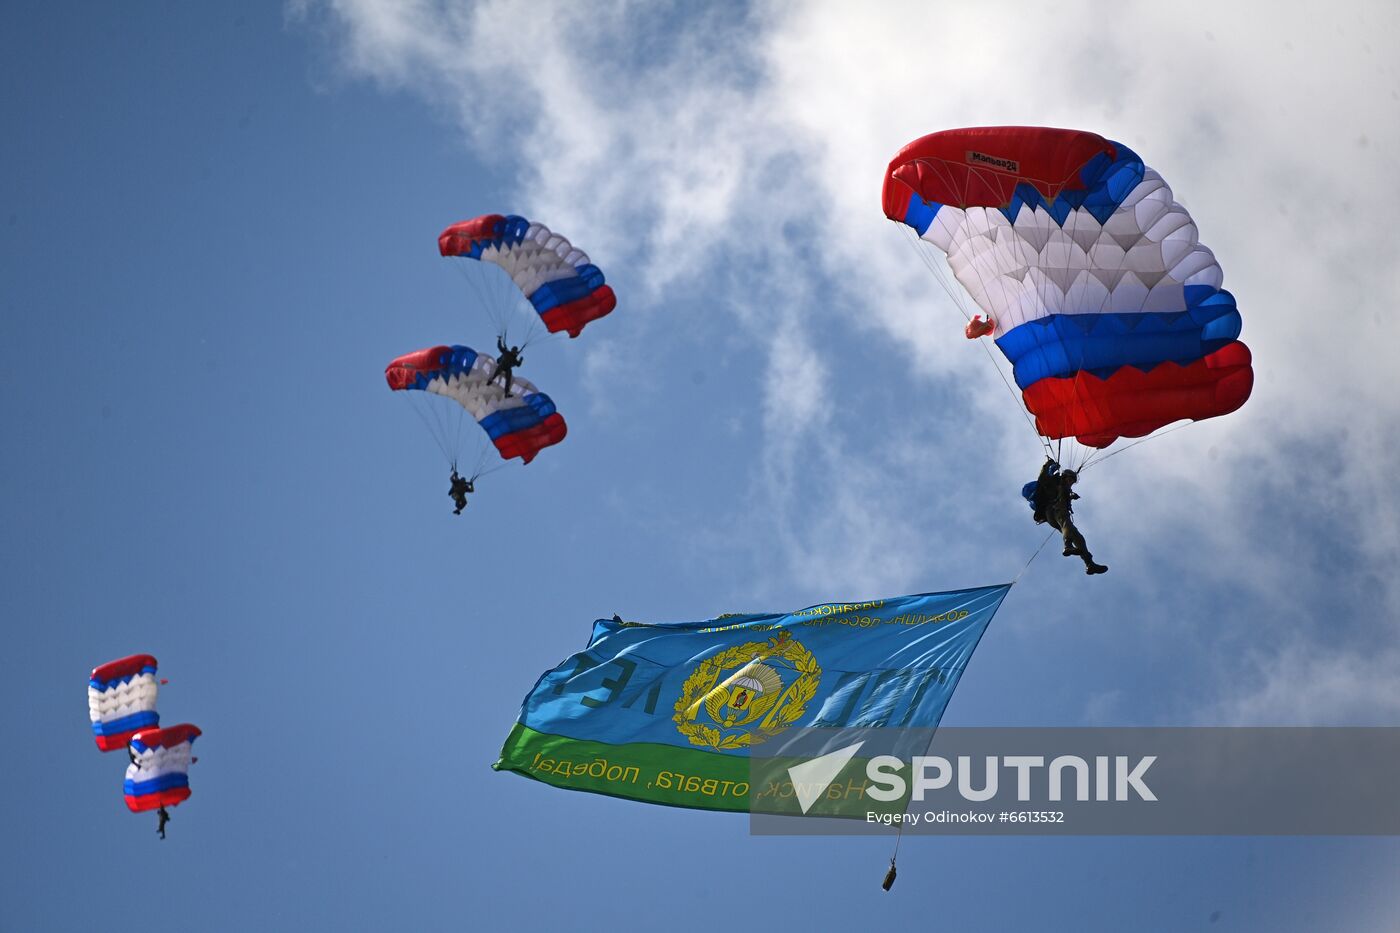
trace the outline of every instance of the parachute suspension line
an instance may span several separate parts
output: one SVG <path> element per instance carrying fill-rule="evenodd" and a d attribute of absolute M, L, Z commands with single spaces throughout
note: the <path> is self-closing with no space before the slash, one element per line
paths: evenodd
<path fill-rule="evenodd" d="M 1091 456 L 1090 461 L 1086 463 L 1083 469 L 1098 465 L 1106 460 L 1146 442 L 1159 438 L 1191 425 L 1194 421 L 1186 420 L 1165 430 L 1158 431 L 1136 440 L 1132 443 L 1105 454 L 1095 459 Z"/>
<path fill-rule="evenodd" d="M 1108 277 L 1109 281 L 1116 283 L 1120 281 L 1127 266 L 1128 250 L 1119 247 L 1120 255 L 1118 261 L 1112 268 Z M 1077 373 L 1073 378 L 1075 406 L 1082 407 L 1084 402 L 1080 395 L 1080 381 L 1084 360 L 1082 354 L 1075 367 Z M 1103 313 L 1108 310 L 1112 292 L 1108 282 L 1103 282 L 1103 294 L 1096 313 Z M 1074 235 L 1078 230 L 1079 221 L 1086 215 L 1081 208 L 1072 213 L 1073 219 L 1069 233 L 1071 241 L 1078 245 Z M 1092 448 L 1085 453 L 1076 470 L 1081 471 L 1093 461 L 1096 455 L 1100 454 L 1102 448 Z M 1106 422 L 1110 419 L 1102 417 L 1105 413 L 1099 410 L 1100 421 Z M 1114 246 L 1118 245 L 1115 239 Z"/>
<path fill-rule="evenodd" d="M 424 411 L 424 406 L 428 403 L 414 398 L 412 393 L 404 393 L 410 397 L 410 404 L 446 460 L 450 461 L 455 467 L 456 459 L 452 452 L 448 450 L 443 437 L 435 427 L 434 423 Z"/>
<path fill-rule="evenodd" d="M 536 340 L 543 327 L 543 322 L 533 304 L 526 298 L 509 275 L 495 277 L 498 299 L 497 307 L 503 309 L 500 327 L 503 335 L 517 315 L 523 316 L 525 321 L 524 335 L 519 344 L 522 351 Z M 506 340 L 507 345 L 515 345 L 512 341 Z"/>
<path fill-rule="evenodd" d="M 514 281 L 506 270 L 492 263 L 478 260 L 467 260 L 460 264 L 477 301 L 490 325 L 494 335 L 510 346 L 509 332 L 515 304 L 524 300 L 515 285 Z M 498 354 L 498 350 L 494 345 L 484 349 L 490 355 Z"/>
<path fill-rule="evenodd" d="M 447 405 L 447 399 L 440 397 L 436 400 L 425 397 L 422 402 L 432 413 L 434 421 L 437 427 L 437 434 L 441 439 L 441 444 L 450 460 L 456 461 L 461 447 L 458 442 L 459 432 L 454 436 L 454 432 L 450 428 L 453 416 L 450 411 L 446 411 Z M 457 408 L 459 413 L 464 410 Z"/>
<path fill-rule="evenodd" d="M 1071 381 L 1073 404 L 1075 409 L 1082 409 L 1079 377 L 1082 370 L 1084 360 L 1082 348 L 1077 359 L 1071 361 L 1071 370 L 1069 377 Z M 1061 225 L 1061 232 L 1074 247 L 1079 245 L 1074 236 L 1081 214 L 1076 210 L 1070 212 L 1070 225 L 1068 229 Z M 1066 468 L 1077 471 L 1080 467 L 1077 437 L 1070 436 L 1070 463 Z M 1052 313 L 1065 313 L 1066 308 L 1063 306 L 1052 309 Z M 1068 283 L 1067 274 L 1065 280 L 1072 289 L 1074 283 Z M 1070 271 L 1067 262 L 1065 272 Z M 1066 249 L 1067 254 L 1071 253 L 1072 249 Z"/>
<path fill-rule="evenodd" d="M 1121 254 L 1111 276 L 1114 281 L 1119 281 L 1127 266 L 1128 250 L 1120 248 Z M 1111 300 L 1111 291 L 1105 282 L 1104 293 L 1100 301 L 1099 312 L 1103 313 L 1107 311 Z M 1097 448 L 1089 453 L 1081 467 L 1088 465 L 1093 458 L 1102 451 L 1102 448 Z"/>
<path fill-rule="evenodd" d="M 952 285 L 947 281 L 938 262 L 930 256 L 928 249 L 922 244 L 920 236 L 909 225 L 901 224 L 899 226 L 921 262 L 931 273 L 966 321 L 970 321 L 971 317 L 959 288 Z"/>
<path fill-rule="evenodd" d="M 458 465 L 463 446 L 463 428 L 467 414 L 465 409 L 455 404 L 449 404 L 450 399 L 428 392 L 406 393 L 412 406 L 445 459 L 455 469 Z"/>
<path fill-rule="evenodd" d="M 404 393 L 410 400 L 410 404 L 445 459 L 454 471 L 465 464 L 462 460 L 462 429 L 466 422 L 466 410 L 454 405 L 457 415 L 444 415 L 441 410 L 442 406 L 449 399 L 430 393 Z M 497 450 L 492 443 L 486 442 L 477 447 L 474 462 L 469 455 L 466 461 L 473 463 L 470 474 L 459 474 L 474 482 L 480 478 L 511 466 L 510 461 L 503 461 L 487 467 Z M 456 431 L 455 436 L 447 430 L 447 419 L 456 417 Z M 450 437 L 454 442 L 451 446 L 447 442 Z"/>
<path fill-rule="evenodd" d="M 542 331 L 547 332 L 544 328 L 543 321 L 535 307 L 529 299 L 524 298 L 523 294 L 517 290 L 514 294 L 515 306 L 523 311 L 526 317 L 526 326 L 523 340 L 520 345 L 522 349 L 534 342 Z"/>
<path fill-rule="evenodd" d="M 509 462 L 502 462 L 490 467 L 485 466 L 488 456 L 489 451 L 483 451 L 481 455 L 478 459 L 478 466 L 473 472 L 471 479 L 474 482 L 478 479 L 499 471 L 511 465 Z"/>
<path fill-rule="evenodd" d="M 1017 405 L 1033 434 L 1044 448 L 1048 451 L 1048 442 L 1043 438 L 1025 407 L 1020 396 L 1008 380 L 1004 372 L 984 343 L 980 339 L 976 342 L 982 345 L 982 349 L 986 354 L 991 364 L 995 368 L 1003 383 L 1016 401 Z"/>
<path fill-rule="evenodd" d="M 501 269 L 501 273 L 493 277 L 492 284 L 496 294 L 495 306 L 498 310 L 500 331 L 504 334 L 511 326 L 522 309 L 527 315 L 527 327 L 530 320 L 537 317 L 532 306 L 519 290 L 512 276 Z M 506 346 L 514 345 L 513 341 L 507 339 Z"/>
<path fill-rule="evenodd" d="M 484 268 L 481 261 L 464 259 L 458 262 L 458 268 L 474 294 L 476 302 L 498 334 L 504 334 L 504 325 L 495 296 L 491 292 L 491 283 L 481 278 L 492 273 Z M 495 270 L 503 274 L 504 270 Z"/>
<path fill-rule="evenodd" d="M 490 284 L 494 292 L 493 305 L 496 312 L 495 323 L 499 334 L 507 347 L 516 345 L 510 336 L 509 331 L 517 313 L 516 309 L 523 304 L 527 313 L 533 315 L 533 308 L 519 291 L 512 276 L 501 269 L 499 273 L 491 278 Z"/>
<path fill-rule="evenodd" d="M 428 434 L 445 458 L 451 459 L 451 455 L 447 448 L 427 407 L 427 403 L 423 400 L 411 395 L 406 395 L 415 413 L 423 424 Z"/>
<path fill-rule="evenodd" d="M 494 451 L 494 445 L 483 444 L 479 447 L 476 466 L 473 472 L 478 476 L 484 475 L 488 472 L 494 472 L 494 469 L 487 469 L 487 464 Z M 496 469 L 504 467 L 505 463 L 503 462 L 496 467 Z"/>
<path fill-rule="evenodd" d="M 1002 379 L 1003 383 L 1012 395 L 1018 407 L 1048 456 L 1050 450 L 1047 439 L 1041 434 L 1025 405 L 1023 397 L 1007 379 L 1005 371 L 990 349 L 979 339 L 983 351 Z M 962 295 L 971 290 L 964 290 L 956 280 L 956 275 L 949 264 L 948 272 L 954 281 L 950 282 L 941 274 L 942 264 L 929 258 L 926 253 L 930 252 L 926 246 L 919 249 L 927 264 L 934 270 L 935 274 L 946 293 L 953 295 L 966 319 L 971 319 L 966 306 L 962 304 Z M 969 262 L 969 267 L 976 275 L 984 297 L 991 292 L 986 275 L 976 259 Z M 931 164 L 944 177 L 944 181 L 952 187 L 955 180 L 944 168 L 943 163 L 939 161 Z M 971 182 L 970 175 L 963 190 L 959 194 L 960 203 L 967 203 Z M 1004 270 L 996 269 L 990 270 L 997 276 L 1015 271 L 1008 267 Z M 910 228 L 910 232 L 917 247 L 921 238 Z M 978 174 L 975 168 L 971 174 Z M 948 261 L 943 256 L 943 263 Z"/>
<path fill-rule="evenodd" d="M 470 482 L 474 483 L 482 476 L 491 471 L 485 469 L 489 448 L 484 445 L 479 450 L 471 474 L 468 478 Z"/>
<path fill-rule="evenodd" d="M 945 293 L 968 322 L 972 318 L 964 305 L 956 287 L 950 285 L 944 278 L 935 260 L 928 255 L 928 249 L 920 243 L 920 238 L 914 230 L 906 225 L 899 224 L 900 228 L 906 232 L 906 238 L 920 260 L 930 271 Z M 1048 453 L 1049 447 L 1047 442 L 1040 434 L 1024 405 L 1022 398 L 1007 379 L 1003 368 L 999 365 L 989 349 L 983 344 L 982 348 L 990 363 L 1013 398 L 1018 409 L 1041 445 Z M 980 339 L 974 342 L 982 343 Z"/>
<path fill-rule="evenodd" d="M 453 458 L 455 467 L 456 454 L 462 450 L 462 432 L 466 411 L 465 409 L 458 406 L 455 414 L 456 418 L 456 422 L 453 437 Z"/>
<path fill-rule="evenodd" d="M 1066 469 L 1078 471 L 1093 455 L 1095 449 L 1079 443 L 1077 436 L 1063 433 L 1058 439 L 1056 460 Z M 1082 346 L 1079 357 L 1069 361 L 1071 370 L 1068 376 L 1072 393 L 1072 405 L 1075 410 L 1083 410 L 1086 401 L 1081 392 L 1084 359 Z M 1072 250 L 1080 246 L 1076 235 L 1079 231 L 1079 223 L 1084 215 L 1081 210 L 1070 211 L 1068 226 L 1061 225 L 1060 230 L 1068 241 L 1065 254 L 1072 259 Z M 1074 289 L 1076 282 L 1069 281 L 1067 275 L 1063 283 L 1067 286 L 1065 297 Z M 1068 308 L 1063 305 L 1049 309 L 1051 313 L 1068 313 Z M 1067 458 L 1063 456 L 1063 440 L 1069 439 Z M 1097 311 L 1102 312 L 1108 299 L 1105 291 L 1105 295 Z M 1120 272 L 1126 257 L 1126 252 L 1114 272 Z M 1063 272 L 1068 273 L 1072 267 L 1068 259 Z M 1059 429 L 1063 432 L 1069 425 L 1063 422 Z M 1088 272 L 1087 265 L 1083 272 Z"/>
<path fill-rule="evenodd" d="M 520 346 L 522 352 L 542 338 L 553 336 L 542 328 L 542 320 L 534 309 L 533 305 L 529 305 L 529 316 L 524 336 Z"/>
<path fill-rule="evenodd" d="M 525 333 L 519 344 L 522 351 L 539 337 L 542 331 L 542 320 L 532 305 L 520 292 L 511 276 L 503 269 L 493 264 L 476 261 L 466 261 L 459 264 L 476 300 L 490 324 L 495 336 L 508 346 L 515 344 L 510 333 L 517 314 L 525 319 Z M 482 348 L 491 355 L 499 354 L 498 347 Z"/>

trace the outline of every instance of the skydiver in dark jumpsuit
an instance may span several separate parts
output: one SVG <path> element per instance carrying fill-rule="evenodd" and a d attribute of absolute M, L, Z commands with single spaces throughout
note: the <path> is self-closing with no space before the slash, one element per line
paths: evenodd
<path fill-rule="evenodd" d="M 448 495 L 454 500 L 456 507 L 453 514 L 460 515 L 462 511 L 467 505 L 467 493 L 474 493 L 474 486 L 473 482 L 460 476 L 454 468 L 451 475 L 451 487 Z"/>
<path fill-rule="evenodd" d="M 512 384 L 514 368 L 524 364 L 520 346 L 506 347 L 503 338 L 498 337 L 497 344 L 499 355 L 496 361 L 496 366 L 487 383 L 493 383 L 499 374 L 504 373 L 504 386 L 505 394 L 509 395 Z"/>
<path fill-rule="evenodd" d="M 158 820 L 159 818 L 158 832 L 161 839 L 166 839 L 166 824 L 170 819 L 170 815 L 164 806 L 161 806 L 158 811 Z"/>
<path fill-rule="evenodd" d="M 1087 574 L 1093 575 L 1107 572 L 1108 566 L 1095 563 L 1084 538 L 1075 525 L 1072 518 L 1072 500 L 1080 498 L 1072 489 L 1077 480 L 1076 471 L 1068 470 L 1056 474 L 1057 464 L 1048 459 L 1038 476 L 1035 497 L 1035 517 L 1038 522 L 1046 522 L 1061 533 L 1064 542 L 1063 557 L 1080 556 L 1084 562 Z"/>

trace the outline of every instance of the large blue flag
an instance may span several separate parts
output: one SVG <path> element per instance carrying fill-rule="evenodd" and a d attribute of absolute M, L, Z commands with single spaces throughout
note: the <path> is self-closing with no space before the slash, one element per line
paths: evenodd
<path fill-rule="evenodd" d="M 893 727 L 927 732 L 937 726 L 972 653 L 1011 585 L 1002 585 L 855 603 L 825 603 L 787 614 L 739 614 L 693 623 L 653 624 L 599 619 L 587 648 L 543 675 L 527 698 L 495 766 L 561 787 L 678 806 L 749 811 L 749 758 L 751 750 L 792 730 L 817 727 L 834 729 Z"/>

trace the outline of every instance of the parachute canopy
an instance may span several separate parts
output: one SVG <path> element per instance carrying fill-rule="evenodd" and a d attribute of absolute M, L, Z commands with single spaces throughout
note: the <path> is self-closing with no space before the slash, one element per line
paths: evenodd
<path fill-rule="evenodd" d="M 440 345 L 406 354 L 395 359 L 386 367 L 385 374 L 389 387 L 396 391 L 415 390 L 428 392 L 454 400 L 470 413 L 490 438 L 504 459 L 519 457 L 528 464 L 541 449 L 559 443 L 566 436 L 567 426 L 551 399 L 527 380 L 515 376 L 508 396 L 502 385 L 489 381 L 496 371 L 496 359 L 465 346 Z"/>
<path fill-rule="evenodd" d="M 192 742 L 203 733 L 192 724 L 181 724 L 163 729 L 145 729 L 131 737 L 129 748 L 132 762 L 127 768 L 124 784 L 124 794 L 127 806 L 135 813 L 179 804 L 191 795 L 188 780 L 188 773 L 192 760 Z"/>
<path fill-rule="evenodd" d="M 985 127 L 942 131 L 911 142 L 892 159 L 883 183 L 885 215 L 909 226 L 946 256 L 955 278 L 995 323 L 994 340 L 1013 366 L 1015 381 L 1040 433 L 1048 438 L 1076 437 L 1085 446 L 1105 447 L 1121 436 L 1138 438 L 1176 420 L 1213 418 L 1236 410 L 1248 399 L 1253 381 L 1250 351 L 1238 338 L 1242 322 L 1233 296 L 1222 288 L 1223 273 L 1212 252 L 1199 242 L 1195 223 L 1160 176 L 1127 147 L 1089 132 L 1037 127 Z"/>
<path fill-rule="evenodd" d="M 611 312 L 616 304 L 615 293 L 605 282 L 603 272 L 590 262 L 586 254 L 572 246 L 568 240 L 543 226 L 516 215 L 490 214 L 451 225 L 439 235 L 440 255 L 474 259 L 495 264 L 503 269 L 534 308 L 550 332 L 567 331 L 571 337 L 577 337 L 586 324 Z"/>
<path fill-rule="evenodd" d="M 158 726 L 157 700 L 158 688 L 156 659 L 151 655 L 137 654 L 106 663 L 92 670 L 88 690 L 90 719 L 97 747 L 105 752 L 123 748 L 137 731 Z"/>

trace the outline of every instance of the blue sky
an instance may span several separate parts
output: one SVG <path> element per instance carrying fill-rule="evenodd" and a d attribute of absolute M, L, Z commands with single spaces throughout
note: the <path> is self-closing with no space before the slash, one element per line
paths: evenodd
<path fill-rule="evenodd" d="M 1006 42 L 1012 7 L 839 10 L 829 6 L 335 5 L 80 5 L 13 10 L 0 40 L 4 371 L 0 606 L 9 625 L 10 767 L 0 772 L 0 930 L 78 930 L 113 915 L 155 929 L 699 929 L 736 922 L 781 928 L 927 924 L 974 929 L 1377 929 L 1396 924 L 1393 839 L 912 839 L 902 848 L 900 885 L 881 895 L 885 840 L 750 838 L 745 820 L 565 793 L 488 769 L 537 674 L 584 644 L 595 616 L 672 620 L 1000 582 L 1013 577 L 1042 538 L 1015 492 L 1039 464 L 1037 448 L 983 357 L 958 336 L 960 319 L 878 208 L 880 170 L 905 141 L 944 126 L 1022 122 L 1084 127 L 1127 142 L 1175 186 L 1239 298 L 1260 381 L 1245 410 L 1149 443 L 1087 474 L 1082 525 L 1111 574 L 1091 580 L 1052 553 L 1033 563 L 986 636 L 944 720 L 949 724 L 1396 723 L 1400 718 L 1395 463 L 1400 421 L 1393 365 L 1400 252 L 1383 196 L 1400 141 L 1400 83 L 1381 37 L 1397 34 L 1396 12 L 1381 3 L 1279 8 L 1272 19 L 1189 8 L 1149 12 L 1090 5 L 1029 22 Z M 579 338 L 532 347 L 525 371 L 566 413 L 570 437 L 528 466 L 491 475 L 463 518 L 450 515 L 444 465 L 416 417 L 381 381 L 390 357 L 441 341 L 486 346 L 494 335 L 434 240 L 445 224 L 495 210 L 537 216 L 585 247 L 619 293 L 619 309 Z M 82 684 L 93 664 L 140 650 L 162 661 L 162 718 L 201 725 L 192 801 L 176 811 L 166 842 L 120 802 L 121 763 L 91 747 Z"/>

